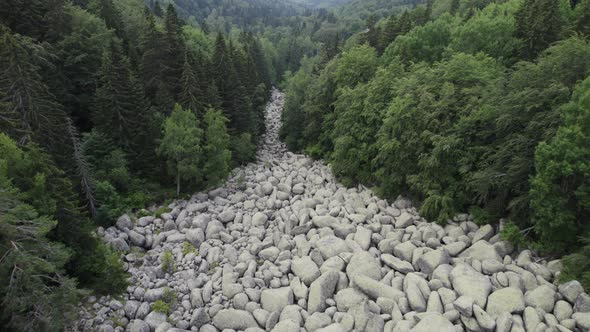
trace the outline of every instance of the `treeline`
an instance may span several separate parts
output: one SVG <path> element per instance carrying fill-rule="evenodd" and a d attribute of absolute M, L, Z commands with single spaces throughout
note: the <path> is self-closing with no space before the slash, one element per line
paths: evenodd
<path fill-rule="evenodd" d="M 304 150 L 314 157 L 328 160 L 337 176 L 347 185 L 362 183 L 373 187 L 387 198 L 405 194 L 420 203 L 422 216 L 443 223 L 459 212 L 470 211 L 480 223 L 507 222 L 503 236 L 521 245 L 530 245 L 545 254 L 560 255 L 577 252 L 590 238 L 590 146 L 588 140 L 590 131 L 590 1 L 510 0 L 506 1 L 435 1 L 411 11 L 380 20 L 347 43 L 343 51 L 333 58 L 319 57 L 305 59 L 301 68 L 287 83 L 286 108 L 283 117 L 282 137 L 292 150 Z M 590 259 L 587 247 L 578 253 L 567 257 L 564 278 L 579 278 L 590 288 Z"/>
<path fill-rule="evenodd" d="M 232 167 L 254 159 L 258 139 L 264 130 L 264 107 L 268 98 L 272 75 L 259 38 L 251 33 L 243 32 L 226 35 L 187 24 L 171 4 L 156 13 L 140 0 L 37 0 L 29 1 L 7 0 L 0 3 L 0 165 L 0 287 L 0 325 L 13 330 L 61 330 L 71 317 L 83 289 L 114 294 L 126 290 L 127 276 L 117 253 L 102 243 L 93 233 L 97 225 L 111 226 L 122 213 L 145 208 L 151 203 L 175 197 L 182 190 L 190 192 L 216 185 L 226 177 Z"/>

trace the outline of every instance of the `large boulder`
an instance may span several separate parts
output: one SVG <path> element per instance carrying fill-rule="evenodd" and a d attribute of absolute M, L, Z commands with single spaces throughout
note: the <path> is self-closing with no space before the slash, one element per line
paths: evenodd
<path fill-rule="evenodd" d="M 339 275 L 338 271 L 332 270 L 328 270 L 312 283 L 309 290 L 308 306 L 307 311 L 311 314 L 315 312 L 321 312 L 326 309 L 326 300 L 332 296 L 335 290 L 339 280 Z"/>
<path fill-rule="evenodd" d="M 305 256 L 300 258 L 296 257 L 292 260 L 291 269 L 295 275 L 299 277 L 306 285 L 309 285 L 320 276 L 320 270 L 313 260 L 309 256 Z"/>
<path fill-rule="evenodd" d="M 461 253 L 458 257 L 466 257 L 482 261 L 489 259 L 493 259 L 501 262 L 502 260 L 495 247 L 485 240 L 482 240 L 475 243 L 470 247 Z"/>
<path fill-rule="evenodd" d="M 245 330 L 249 328 L 257 328 L 259 327 L 253 316 L 247 311 L 243 310 L 227 309 L 223 309 L 218 312 L 214 317 L 212 323 L 214 326 L 220 330 L 228 329 L 239 330 Z"/>
<path fill-rule="evenodd" d="M 412 264 L 408 262 L 398 258 L 392 255 L 386 254 L 382 254 L 381 259 L 386 265 L 390 267 L 396 271 L 406 274 L 414 271 Z"/>
<path fill-rule="evenodd" d="M 353 255 L 348 264 L 346 270 L 349 280 L 351 280 L 357 275 L 363 275 L 371 278 L 377 280 L 381 279 L 381 267 L 378 260 L 373 257 L 373 255 L 366 251 L 358 251 Z"/>
<path fill-rule="evenodd" d="M 403 292 L 381 282 L 365 276 L 361 275 L 357 275 L 353 280 L 353 284 L 361 291 L 368 296 L 374 300 L 380 297 L 390 298 L 396 301 L 405 296 Z"/>
<path fill-rule="evenodd" d="M 322 238 L 317 241 L 317 247 L 324 259 L 329 259 L 327 258 L 333 257 L 341 253 L 345 252 L 349 252 L 351 251 L 349 247 L 344 240 L 334 236 L 330 235 Z"/>
<path fill-rule="evenodd" d="M 403 212 L 401 215 L 395 218 L 395 228 L 405 228 L 413 224 L 414 220 L 413 221 L 413 216 L 406 212 Z"/>
<path fill-rule="evenodd" d="M 270 289 L 266 289 L 262 291 L 261 296 L 261 302 L 262 308 L 270 312 L 276 311 L 281 312 L 283 308 L 289 305 L 293 304 L 293 290 L 289 287 L 282 287 L 284 288 Z"/>
<path fill-rule="evenodd" d="M 457 331 L 452 323 L 445 317 L 438 313 L 429 313 L 422 315 L 420 321 L 409 331 L 414 332 L 431 332 L 435 331 L 440 332 L 455 332 Z"/>
<path fill-rule="evenodd" d="M 525 293 L 525 302 L 527 306 L 530 306 L 535 308 L 544 310 L 546 312 L 552 312 L 554 307 L 555 301 L 555 291 L 550 287 L 546 285 L 543 285 Z"/>
<path fill-rule="evenodd" d="M 160 312 L 152 311 L 145 318 L 145 322 L 150 326 L 151 330 L 155 330 L 160 324 L 167 322 L 167 315 L 164 313 Z"/>
<path fill-rule="evenodd" d="M 430 276 L 434 270 L 440 265 L 444 264 L 448 264 L 450 262 L 450 258 L 449 254 L 446 249 L 442 249 L 438 250 L 433 250 L 422 255 L 417 261 L 417 265 L 420 271 Z"/>
<path fill-rule="evenodd" d="M 525 303 L 524 296 L 523 292 L 519 289 L 513 287 L 509 287 L 496 290 L 488 297 L 488 301 L 487 305 L 486 310 L 489 315 L 493 317 L 497 317 L 504 312 L 512 314 L 522 313 L 525 308 Z"/>
<path fill-rule="evenodd" d="M 475 271 L 471 266 L 464 264 L 460 264 L 453 268 L 450 274 L 450 279 L 453 289 L 461 296 L 467 296 L 473 299 L 475 304 L 479 305 L 481 307 L 485 307 L 488 295 L 489 295 L 492 289 L 492 285 L 489 278 Z"/>

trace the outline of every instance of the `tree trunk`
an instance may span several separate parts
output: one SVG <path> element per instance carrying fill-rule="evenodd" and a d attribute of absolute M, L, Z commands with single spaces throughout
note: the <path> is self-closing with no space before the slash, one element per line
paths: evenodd
<path fill-rule="evenodd" d="M 180 192 L 180 174 L 181 173 L 177 172 L 177 196 L 179 196 Z"/>

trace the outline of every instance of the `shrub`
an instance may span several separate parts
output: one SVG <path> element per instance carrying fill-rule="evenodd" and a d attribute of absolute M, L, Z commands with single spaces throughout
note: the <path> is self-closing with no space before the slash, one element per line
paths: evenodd
<path fill-rule="evenodd" d="M 161 259 L 162 263 L 162 270 L 171 274 L 175 272 L 176 271 L 176 267 L 175 262 L 172 251 L 170 250 L 166 250 L 163 254 Z"/>
<path fill-rule="evenodd" d="M 247 163 L 255 159 L 256 153 L 256 147 L 253 141 L 252 136 L 248 133 L 244 133 L 239 136 L 232 139 L 232 155 L 234 163 L 238 165 L 242 165 Z"/>
<path fill-rule="evenodd" d="M 170 310 L 170 305 L 165 302 L 162 300 L 157 300 L 152 306 L 153 311 L 159 312 L 163 313 L 168 314 Z"/>
<path fill-rule="evenodd" d="M 184 242 L 183 244 L 182 251 L 183 255 L 186 255 L 190 253 L 194 253 L 196 255 L 200 254 L 199 253 L 198 249 L 193 246 L 190 242 Z"/>

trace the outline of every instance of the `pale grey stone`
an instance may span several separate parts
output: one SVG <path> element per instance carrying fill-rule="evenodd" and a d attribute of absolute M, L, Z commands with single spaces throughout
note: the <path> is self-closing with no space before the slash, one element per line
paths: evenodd
<path fill-rule="evenodd" d="M 293 304 L 293 290 L 289 287 L 282 287 L 284 288 L 270 289 L 266 289 L 262 291 L 261 296 L 261 302 L 262 308 L 270 312 L 275 311 L 281 312 L 285 306 Z"/>
<path fill-rule="evenodd" d="M 248 312 L 243 310 L 227 309 L 223 309 L 218 312 L 213 318 L 212 324 L 217 328 L 222 330 L 225 329 L 244 330 L 248 328 L 255 327 L 259 327 L 252 315 Z"/>

